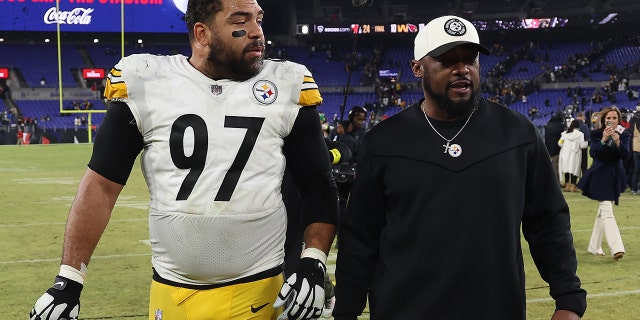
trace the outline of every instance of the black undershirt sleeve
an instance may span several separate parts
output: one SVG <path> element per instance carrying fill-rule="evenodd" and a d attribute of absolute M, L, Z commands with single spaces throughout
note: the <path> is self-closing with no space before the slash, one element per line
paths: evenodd
<path fill-rule="evenodd" d="M 137 127 L 135 119 L 127 104 L 122 102 L 111 102 L 105 117 L 98 129 L 94 140 L 93 151 L 88 167 L 102 176 L 114 182 L 125 185 L 127 181 L 138 154 L 139 154 L 143 147 L 143 138 Z"/>
<path fill-rule="evenodd" d="M 311 223 L 318 222 L 337 224 L 338 204 L 337 188 L 331 170 L 327 147 L 321 132 L 321 126 L 318 112 L 315 106 L 301 108 L 292 129 L 291 133 L 284 140 L 283 152 L 287 160 L 287 169 L 291 174 L 292 179 L 299 191 L 302 201 L 302 224 L 303 228 Z"/>

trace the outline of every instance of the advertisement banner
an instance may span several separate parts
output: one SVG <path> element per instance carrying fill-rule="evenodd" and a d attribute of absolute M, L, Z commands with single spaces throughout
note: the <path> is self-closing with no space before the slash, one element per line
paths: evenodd
<path fill-rule="evenodd" d="M 121 32 L 121 17 L 124 17 L 124 32 L 186 33 L 187 29 L 183 18 L 186 8 L 187 0 L 124 0 L 124 15 L 122 15 L 122 4 L 120 0 L 59 0 L 58 9 L 54 0 L 0 0 L 0 31 L 46 31 L 55 32 L 58 23 L 61 32 Z"/>

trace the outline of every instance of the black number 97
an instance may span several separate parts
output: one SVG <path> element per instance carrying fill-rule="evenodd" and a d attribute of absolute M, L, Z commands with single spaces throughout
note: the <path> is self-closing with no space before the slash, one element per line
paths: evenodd
<path fill-rule="evenodd" d="M 208 150 L 208 131 L 206 123 L 200 116 L 193 114 L 186 114 L 179 117 L 172 125 L 169 143 L 172 161 L 177 168 L 190 170 L 182 183 L 175 200 L 187 200 L 204 169 Z M 246 164 L 255 144 L 265 118 L 251 117 L 226 116 L 224 126 L 230 128 L 246 128 L 247 130 L 236 157 L 228 170 L 216 195 L 215 201 L 229 201 L 239 180 L 240 175 Z M 188 126 L 192 128 L 194 135 L 193 153 L 189 156 L 184 154 L 184 135 Z"/>

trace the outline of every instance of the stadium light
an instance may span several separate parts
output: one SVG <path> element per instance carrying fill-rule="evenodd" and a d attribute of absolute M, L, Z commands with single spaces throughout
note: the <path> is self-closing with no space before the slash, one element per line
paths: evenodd
<path fill-rule="evenodd" d="M 599 22 L 597 23 L 600 24 L 606 24 L 611 22 L 615 22 L 617 17 L 618 13 L 609 13 L 608 15 Z"/>
<path fill-rule="evenodd" d="M 296 34 L 300 35 L 300 34 L 304 35 L 308 35 L 310 31 L 310 28 L 308 24 L 298 24 L 296 27 Z"/>
<path fill-rule="evenodd" d="M 99 39 L 95 38 L 93 39 L 93 43 L 99 43 Z"/>

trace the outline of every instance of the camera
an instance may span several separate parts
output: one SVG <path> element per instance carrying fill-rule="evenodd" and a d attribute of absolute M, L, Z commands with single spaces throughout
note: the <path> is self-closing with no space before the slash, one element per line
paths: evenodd
<path fill-rule="evenodd" d="M 352 183 L 355 179 L 356 171 L 355 164 L 347 163 L 341 163 L 332 166 L 332 173 L 337 183 Z"/>

